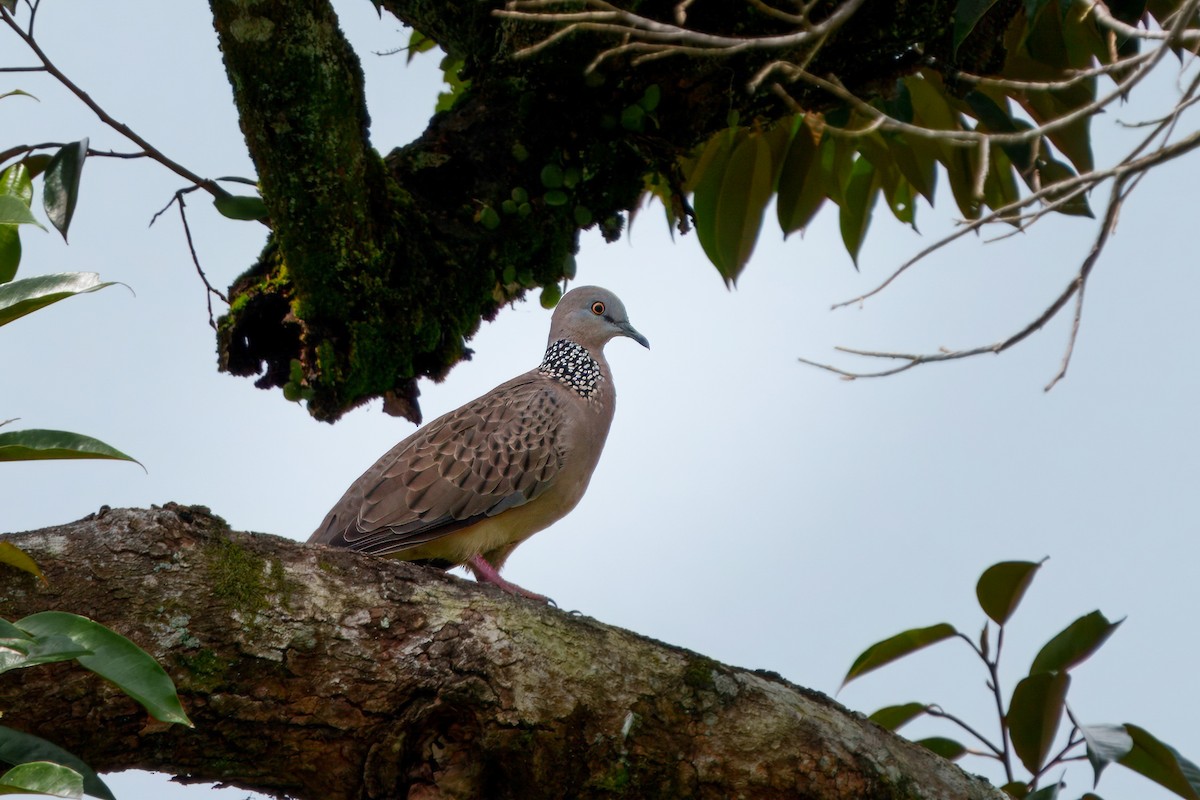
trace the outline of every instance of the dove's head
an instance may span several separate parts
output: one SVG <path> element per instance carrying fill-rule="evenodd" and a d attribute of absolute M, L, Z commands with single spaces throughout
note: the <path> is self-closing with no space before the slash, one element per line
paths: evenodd
<path fill-rule="evenodd" d="M 571 340 L 590 350 L 597 351 L 610 340 L 618 336 L 628 337 L 649 349 L 649 341 L 630 324 L 624 305 L 616 295 L 605 289 L 593 286 L 583 286 L 572 289 L 561 298 L 553 314 L 549 339 L 551 343 L 561 339 Z"/>

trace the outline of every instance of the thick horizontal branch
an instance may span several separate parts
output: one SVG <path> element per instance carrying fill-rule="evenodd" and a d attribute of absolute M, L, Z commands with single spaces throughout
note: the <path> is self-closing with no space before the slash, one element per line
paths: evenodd
<path fill-rule="evenodd" d="M 73 664 L 61 664 L 9 673 L 0 688 L 5 723 L 53 739 L 104 771 L 137 767 L 301 798 L 400 797 L 409 796 L 519 798 L 638 796 L 780 798 L 1000 798 L 993 787 L 826 698 L 769 675 L 726 666 L 703 656 L 413 565 L 230 530 L 205 510 L 172 505 L 148 510 L 104 510 L 79 522 L 13 537 L 50 577 L 48 590 L 23 573 L 4 571 L 0 615 L 12 619 L 49 608 L 83 613 L 127 635 L 157 657 L 173 676 L 196 729 L 153 723 L 129 700 Z"/>

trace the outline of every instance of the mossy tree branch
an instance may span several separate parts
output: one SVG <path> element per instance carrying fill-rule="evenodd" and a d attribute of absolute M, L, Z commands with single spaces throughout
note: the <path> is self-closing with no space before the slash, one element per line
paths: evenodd
<path fill-rule="evenodd" d="M 51 581 L 46 589 L 25 573 L 4 571 L 0 616 L 13 619 L 48 608 L 84 613 L 130 637 L 162 662 L 176 682 L 195 729 L 153 723 L 132 701 L 83 670 L 63 664 L 11 673 L 0 686 L 6 724 L 55 740 L 101 770 L 140 768 L 166 771 L 189 781 L 219 781 L 272 794 L 324 799 L 427 796 L 449 798 L 666 797 L 999 799 L 1002 795 L 986 783 L 812 692 L 765 673 L 748 672 L 596 622 L 413 565 L 230 530 L 204 509 L 169 505 L 159 510 L 106 510 L 79 522 L 13 537 L 37 560 Z"/>
<path fill-rule="evenodd" d="M 677 181 L 677 160 L 726 124 L 731 114 L 764 126 L 793 112 L 770 91 L 748 92 L 746 83 L 765 62 L 797 53 L 746 53 L 726 58 L 669 58 L 632 66 L 607 62 L 597 74 L 584 69 L 612 37 L 578 35 L 526 59 L 513 54 L 543 37 L 546 31 L 528 23 L 496 18 L 497 2 L 456 3 L 382 0 L 381 7 L 436 39 L 462 61 L 470 86 L 452 109 L 434 115 L 422 137 L 380 159 L 369 138 L 361 69 L 327 0 L 254 3 L 211 0 L 213 15 L 250 153 L 256 163 L 274 234 L 261 260 L 231 288 L 232 307 L 220 326 L 222 368 L 239 375 L 265 373 L 258 383 L 308 398 L 310 414 L 329 422 L 370 397 L 385 396 L 385 410 L 418 420 L 417 378 L 439 379 L 470 351 L 464 345 L 481 323 L 528 289 L 552 285 L 571 275 L 579 230 L 598 224 L 608 238 L 616 238 L 651 174 Z M 980 73 L 998 58 L 1003 26 L 1021 5 L 1015 0 L 997 3 L 956 57 L 949 46 L 953 4 L 869 1 L 809 61 L 813 74 L 830 74 L 859 96 L 873 96 L 916 67 L 923 53 Z M 688 21 L 695 29 L 742 35 L 778 32 L 782 23 L 745 4 L 694 4 Z M 625 126 L 622 114 L 654 85 L 662 99 L 644 126 Z M 575 174 L 571 184 L 552 194 L 542 176 L 546 168 Z M 638 3 L 638 13 L 671 19 L 676 2 Z M 830 106 L 831 98 L 810 87 L 793 96 L 813 109 Z M 515 191 L 529 197 L 520 214 L 500 212 Z M 683 208 L 678 184 L 668 190 Z"/>

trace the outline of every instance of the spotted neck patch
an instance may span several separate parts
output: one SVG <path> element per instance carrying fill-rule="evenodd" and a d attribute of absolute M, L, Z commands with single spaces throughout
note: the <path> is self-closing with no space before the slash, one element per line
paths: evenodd
<path fill-rule="evenodd" d="M 588 397 L 595 393 L 602 378 L 600 364 L 580 345 L 567 339 L 559 339 L 550 344 L 538 369 L 541 374 L 554 379 L 567 386 L 583 397 Z"/>

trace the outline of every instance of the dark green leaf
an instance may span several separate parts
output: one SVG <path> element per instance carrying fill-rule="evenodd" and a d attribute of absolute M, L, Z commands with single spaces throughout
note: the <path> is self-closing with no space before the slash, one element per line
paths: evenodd
<path fill-rule="evenodd" d="M 18 640 L 5 639 L 0 641 L 0 673 L 15 669 L 23 669 L 43 664 L 76 659 L 90 654 L 89 650 L 68 637 L 59 635 L 47 635 Z"/>
<path fill-rule="evenodd" d="M 822 149 L 832 155 L 833 142 L 828 137 L 819 145 L 814 142 L 812 133 L 807 125 L 801 125 L 791 142 L 781 167 L 778 180 L 777 217 L 785 236 L 806 227 L 825 200 L 829 174 L 822 169 L 821 153 Z"/>
<path fill-rule="evenodd" d="M 1014 750 L 1022 763 L 1031 774 L 1038 774 L 1053 745 L 1063 713 L 1066 694 L 1070 681 L 1068 673 L 1043 673 L 1027 676 L 1014 688 L 1008 711 L 1005 718 Z"/>
<path fill-rule="evenodd" d="M 647 112 L 653 112 L 657 107 L 661 98 L 661 90 L 658 84 L 652 84 L 645 89 L 638 105 Z"/>
<path fill-rule="evenodd" d="M 213 203 L 219 213 L 230 219 L 246 221 L 259 221 L 267 219 L 268 212 L 264 202 L 260 197 L 222 194 L 214 198 Z"/>
<path fill-rule="evenodd" d="M 1029 788 L 1027 783 L 1023 781 L 1012 781 L 1001 786 L 1000 789 L 1010 797 L 1022 800 L 1028 796 L 1029 792 Z"/>
<path fill-rule="evenodd" d="M 37 563 L 27 554 L 17 546 L 7 541 L 0 541 L 0 563 L 4 563 L 29 573 L 40 579 L 44 584 L 48 582 Z"/>
<path fill-rule="evenodd" d="M 561 188 L 564 183 L 564 174 L 562 169 L 558 166 L 554 164 L 546 164 L 540 172 L 540 179 L 543 186 L 548 189 L 552 189 Z"/>
<path fill-rule="evenodd" d="M 764 136 L 756 134 L 746 137 L 734 148 L 725 170 L 717 203 L 717 217 L 715 229 L 715 248 L 719 260 L 714 262 L 728 286 L 734 284 L 751 255 L 756 245 L 766 207 L 771 197 L 773 173 L 770 148 Z"/>
<path fill-rule="evenodd" d="M 0 761 L 13 765 L 34 761 L 48 761 L 71 768 L 82 776 L 83 790 L 86 794 L 105 800 L 115 800 L 113 794 L 96 773 L 79 758 L 54 744 L 36 736 L 0 726 Z"/>
<path fill-rule="evenodd" d="M 918 740 L 915 743 L 924 747 L 938 755 L 948 760 L 954 761 L 963 756 L 966 752 L 966 747 L 957 741 L 944 737 L 930 737 Z"/>
<path fill-rule="evenodd" d="M 719 263 L 720 256 L 716 246 L 716 232 L 718 207 L 723 179 L 737 135 L 732 131 L 724 131 L 713 137 L 705 147 L 693 172 L 691 179 L 694 183 L 693 198 L 693 208 L 695 216 L 695 227 L 697 238 L 709 259 L 724 274 Z"/>
<path fill-rule="evenodd" d="M 83 793 L 83 780 L 81 775 L 68 767 L 44 761 L 38 761 L 21 764 L 0 775 L 0 794 L 30 794 L 66 798 L 81 798 Z"/>
<path fill-rule="evenodd" d="M 100 281 L 97 273 L 63 273 L 32 277 L 0 284 L 0 327 L 41 308 L 69 297 L 98 290 L 113 284 Z"/>
<path fill-rule="evenodd" d="M 22 163 L 26 165 L 31 179 L 43 174 L 53 159 L 50 154 L 42 153 L 32 154 L 24 158 Z"/>
<path fill-rule="evenodd" d="M 1061 118 L 1095 101 L 1095 81 L 1084 81 L 1055 92 L 1030 92 L 1021 97 L 1020 103 L 1039 125 Z M 1084 116 L 1064 126 L 1057 126 L 1047 134 L 1052 143 L 1063 153 L 1080 172 L 1088 172 L 1095 168 L 1090 139 L 1090 116 Z"/>
<path fill-rule="evenodd" d="M 921 146 L 912 146 L 902 136 L 888 135 L 884 137 L 888 145 L 893 161 L 909 184 L 931 204 L 933 203 L 937 172 L 936 146 L 922 141 Z"/>
<path fill-rule="evenodd" d="M 988 617 L 998 624 L 1003 625 L 1016 609 L 1035 574 L 1042 562 L 1011 561 L 998 563 L 986 569 L 979 579 L 976 589 L 977 598 L 982 609 Z"/>
<path fill-rule="evenodd" d="M 81 665 L 107 679 L 144 706 L 151 715 L 160 721 L 192 725 L 179 702 L 173 682 L 159 664 L 148 654 L 128 639 L 88 618 L 63 612 L 48 611 L 28 616 L 14 624 L 21 629 L 34 634 L 45 635 L 55 634 L 67 636 L 91 650 L 94 654 L 77 659 Z"/>
<path fill-rule="evenodd" d="M 1133 746 L 1129 753 L 1119 759 L 1119 763 L 1160 784 L 1175 794 L 1188 800 L 1200 800 L 1200 767 L 1182 756 L 1172 747 L 1162 742 L 1142 728 L 1128 723 L 1124 727 L 1133 740 Z"/>
<path fill-rule="evenodd" d="M 910 721 L 926 712 L 926 704 L 912 702 L 904 704 L 890 706 L 882 708 L 870 715 L 869 719 L 887 729 L 893 731 L 897 730 Z"/>
<path fill-rule="evenodd" d="M 1057 782 L 1041 788 L 1026 796 L 1026 800 L 1056 800 L 1061 790 L 1063 784 Z"/>
<path fill-rule="evenodd" d="M 852 680 L 869 672 L 926 647 L 957 635 L 955 628 L 946 622 L 927 627 L 908 630 L 870 646 L 855 660 L 842 682 L 843 687 Z"/>
<path fill-rule="evenodd" d="M 1049 159 L 1038 166 L 1038 172 L 1043 188 L 1074 178 L 1077 174 L 1067 164 L 1053 159 Z M 1094 216 L 1086 199 L 1086 193 L 1080 193 L 1056 207 L 1057 212 L 1069 215 L 1093 218 Z M 1049 193 L 1043 202 L 1049 203 L 1055 201 L 1065 193 Z"/>
<path fill-rule="evenodd" d="M 978 22 L 997 0 L 958 0 L 953 15 L 954 20 L 953 33 L 953 52 L 957 53 L 959 47 L 975 27 Z"/>
<path fill-rule="evenodd" d="M 76 207 L 82 169 L 87 153 L 88 139 L 63 146 L 52 158 L 43 177 L 43 205 L 50 220 L 66 241 L 68 229 Z"/>
<path fill-rule="evenodd" d="M 121 460 L 141 464 L 135 459 L 103 442 L 88 436 L 64 431 L 39 429 L 24 430 L 0 433 L 0 462 L 15 461 L 92 459 Z"/>
<path fill-rule="evenodd" d="M 13 280 L 18 270 L 22 252 L 18 226 L 14 224 L 0 224 L 0 284 L 6 283 Z"/>
<path fill-rule="evenodd" d="M 1034 659 L 1030 669 L 1030 674 L 1037 672 L 1066 671 L 1085 660 L 1101 646 L 1123 621 L 1109 622 L 1098 610 L 1077 619 L 1053 638 L 1042 648 Z"/>
<path fill-rule="evenodd" d="M 1132 751 L 1134 743 L 1126 728 L 1120 725 L 1091 725 L 1079 727 L 1086 744 L 1087 756 L 1094 770 L 1094 785 L 1098 784 L 1102 772 L 1107 765 L 1119 761 Z"/>
<path fill-rule="evenodd" d="M 861 157 L 854 162 L 849 179 L 845 187 L 839 215 L 839 225 L 844 244 L 856 268 L 858 255 L 870 224 L 878 187 L 878 174 L 869 159 Z"/>
<path fill-rule="evenodd" d="M 26 224 L 31 224 L 43 229 L 44 228 L 32 213 L 28 205 L 23 202 L 19 197 L 7 194 L 0 194 L 0 224 L 11 224 L 15 225 Z"/>

